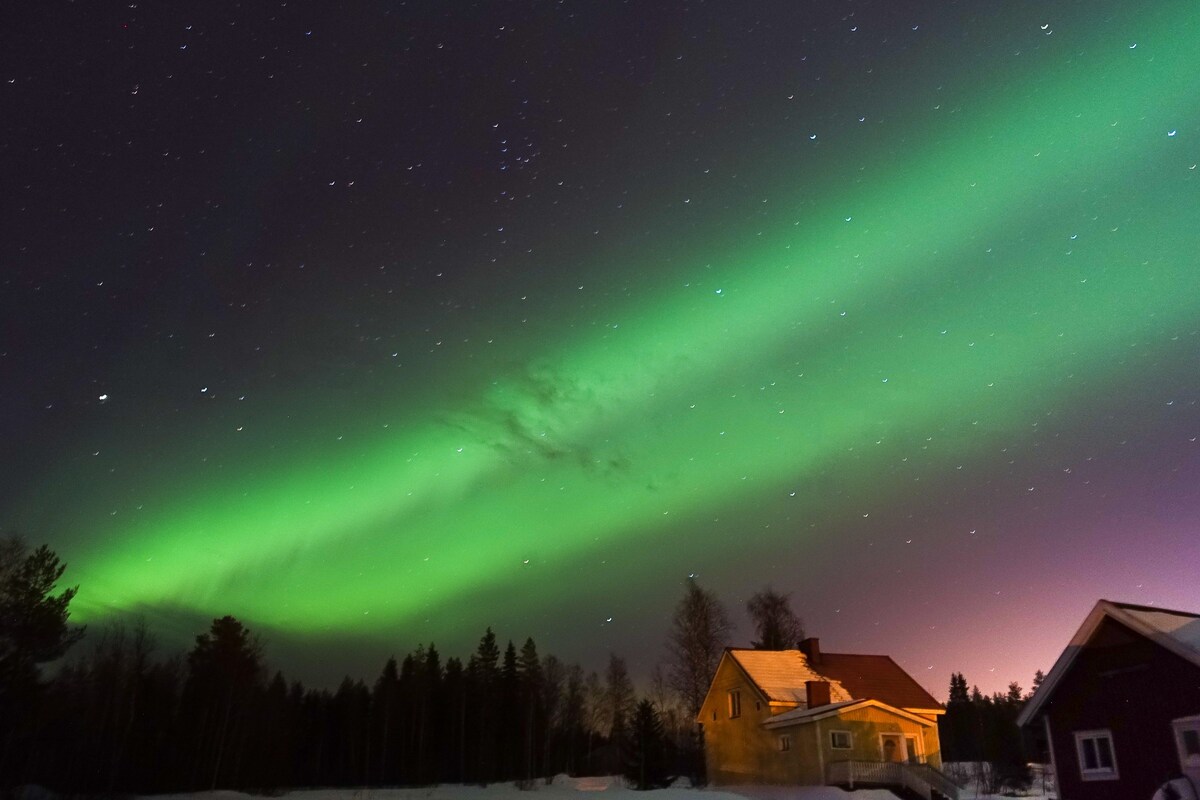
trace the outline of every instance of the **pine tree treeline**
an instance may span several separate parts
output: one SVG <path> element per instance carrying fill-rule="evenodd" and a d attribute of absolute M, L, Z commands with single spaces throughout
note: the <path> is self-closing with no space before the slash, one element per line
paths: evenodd
<path fill-rule="evenodd" d="M 1034 678 L 1033 690 L 1027 695 L 1016 682 L 1010 683 L 1007 692 L 986 696 L 976 687 L 969 689 L 963 673 L 952 673 L 946 712 L 939 720 L 939 734 L 944 762 L 989 763 L 994 788 L 1023 788 L 1029 784 L 1029 773 L 1020 730 L 1016 722 L 1020 711 L 1044 678 L 1039 670 Z"/>
<path fill-rule="evenodd" d="M 529 781 L 556 774 L 610 774 L 622 769 L 636 699 L 622 659 L 612 656 L 605 678 L 539 653 L 531 638 L 518 650 L 511 642 L 502 653 L 490 628 L 467 660 L 443 657 L 432 643 L 386 663 L 372 685 L 347 677 L 335 691 L 308 688 L 267 671 L 258 642 L 238 620 L 226 617 L 216 620 L 184 658 L 156 659 L 145 626 L 113 626 L 100 633 L 88 654 L 65 667 L 43 686 L 38 718 L 5 762 L 0 787 L 35 783 L 68 793 L 167 793 L 219 788 L 262 790 L 309 786 L 366 786 Z M 657 744 L 641 739 L 658 756 Z"/>

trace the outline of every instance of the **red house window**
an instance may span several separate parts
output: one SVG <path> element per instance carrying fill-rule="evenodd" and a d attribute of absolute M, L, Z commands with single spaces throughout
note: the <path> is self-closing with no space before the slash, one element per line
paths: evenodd
<path fill-rule="evenodd" d="M 1119 778 L 1111 731 L 1107 730 L 1075 731 L 1075 739 L 1080 770 L 1081 779 L 1086 781 L 1097 780 L 1115 780 Z"/>

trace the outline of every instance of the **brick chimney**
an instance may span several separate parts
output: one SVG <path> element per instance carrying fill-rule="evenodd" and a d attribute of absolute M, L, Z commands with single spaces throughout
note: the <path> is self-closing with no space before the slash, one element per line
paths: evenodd
<path fill-rule="evenodd" d="M 819 645 L 819 639 L 815 637 L 811 637 L 804 640 L 799 643 L 799 648 L 803 654 L 807 657 L 808 662 L 812 665 L 819 665 L 821 662 L 821 655 Z"/>
<path fill-rule="evenodd" d="M 807 705 L 809 709 L 831 704 L 830 683 L 822 680 L 823 681 L 806 681 L 805 684 L 807 699 Z"/>

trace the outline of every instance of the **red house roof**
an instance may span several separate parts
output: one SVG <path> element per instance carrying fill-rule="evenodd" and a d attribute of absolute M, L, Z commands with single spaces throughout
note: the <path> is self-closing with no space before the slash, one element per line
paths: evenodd
<path fill-rule="evenodd" d="M 873 699 L 899 709 L 939 710 L 942 705 L 889 657 L 884 655 L 820 653 L 814 660 L 798 650 L 769 651 L 727 647 L 727 652 L 768 699 L 807 705 L 806 680 L 824 680 L 831 683 L 831 698 L 834 703 L 856 700 Z"/>
<path fill-rule="evenodd" d="M 896 708 L 909 709 L 942 709 L 940 703 L 887 655 L 872 655 L 821 653 L 819 663 L 814 665 L 814 669 L 830 679 L 840 682 L 850 695 L 857 699 L 876 699 Z"/>

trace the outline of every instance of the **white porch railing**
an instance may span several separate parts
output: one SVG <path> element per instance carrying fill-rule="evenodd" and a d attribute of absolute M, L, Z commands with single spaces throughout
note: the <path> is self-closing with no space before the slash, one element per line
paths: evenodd
<path fill-rule="evenodd" d="M 901 787 L 908 789 L 926 800 L 932 800 L 934 791 L 953 800 L 958 800 L 958 786 L 935 769 L 925 764 L 910 764 L 897 762 L 847 761 L 830 762 L 827 768 L 826 784 L 843 785 L 853 789 L 856 784 Z"/>

